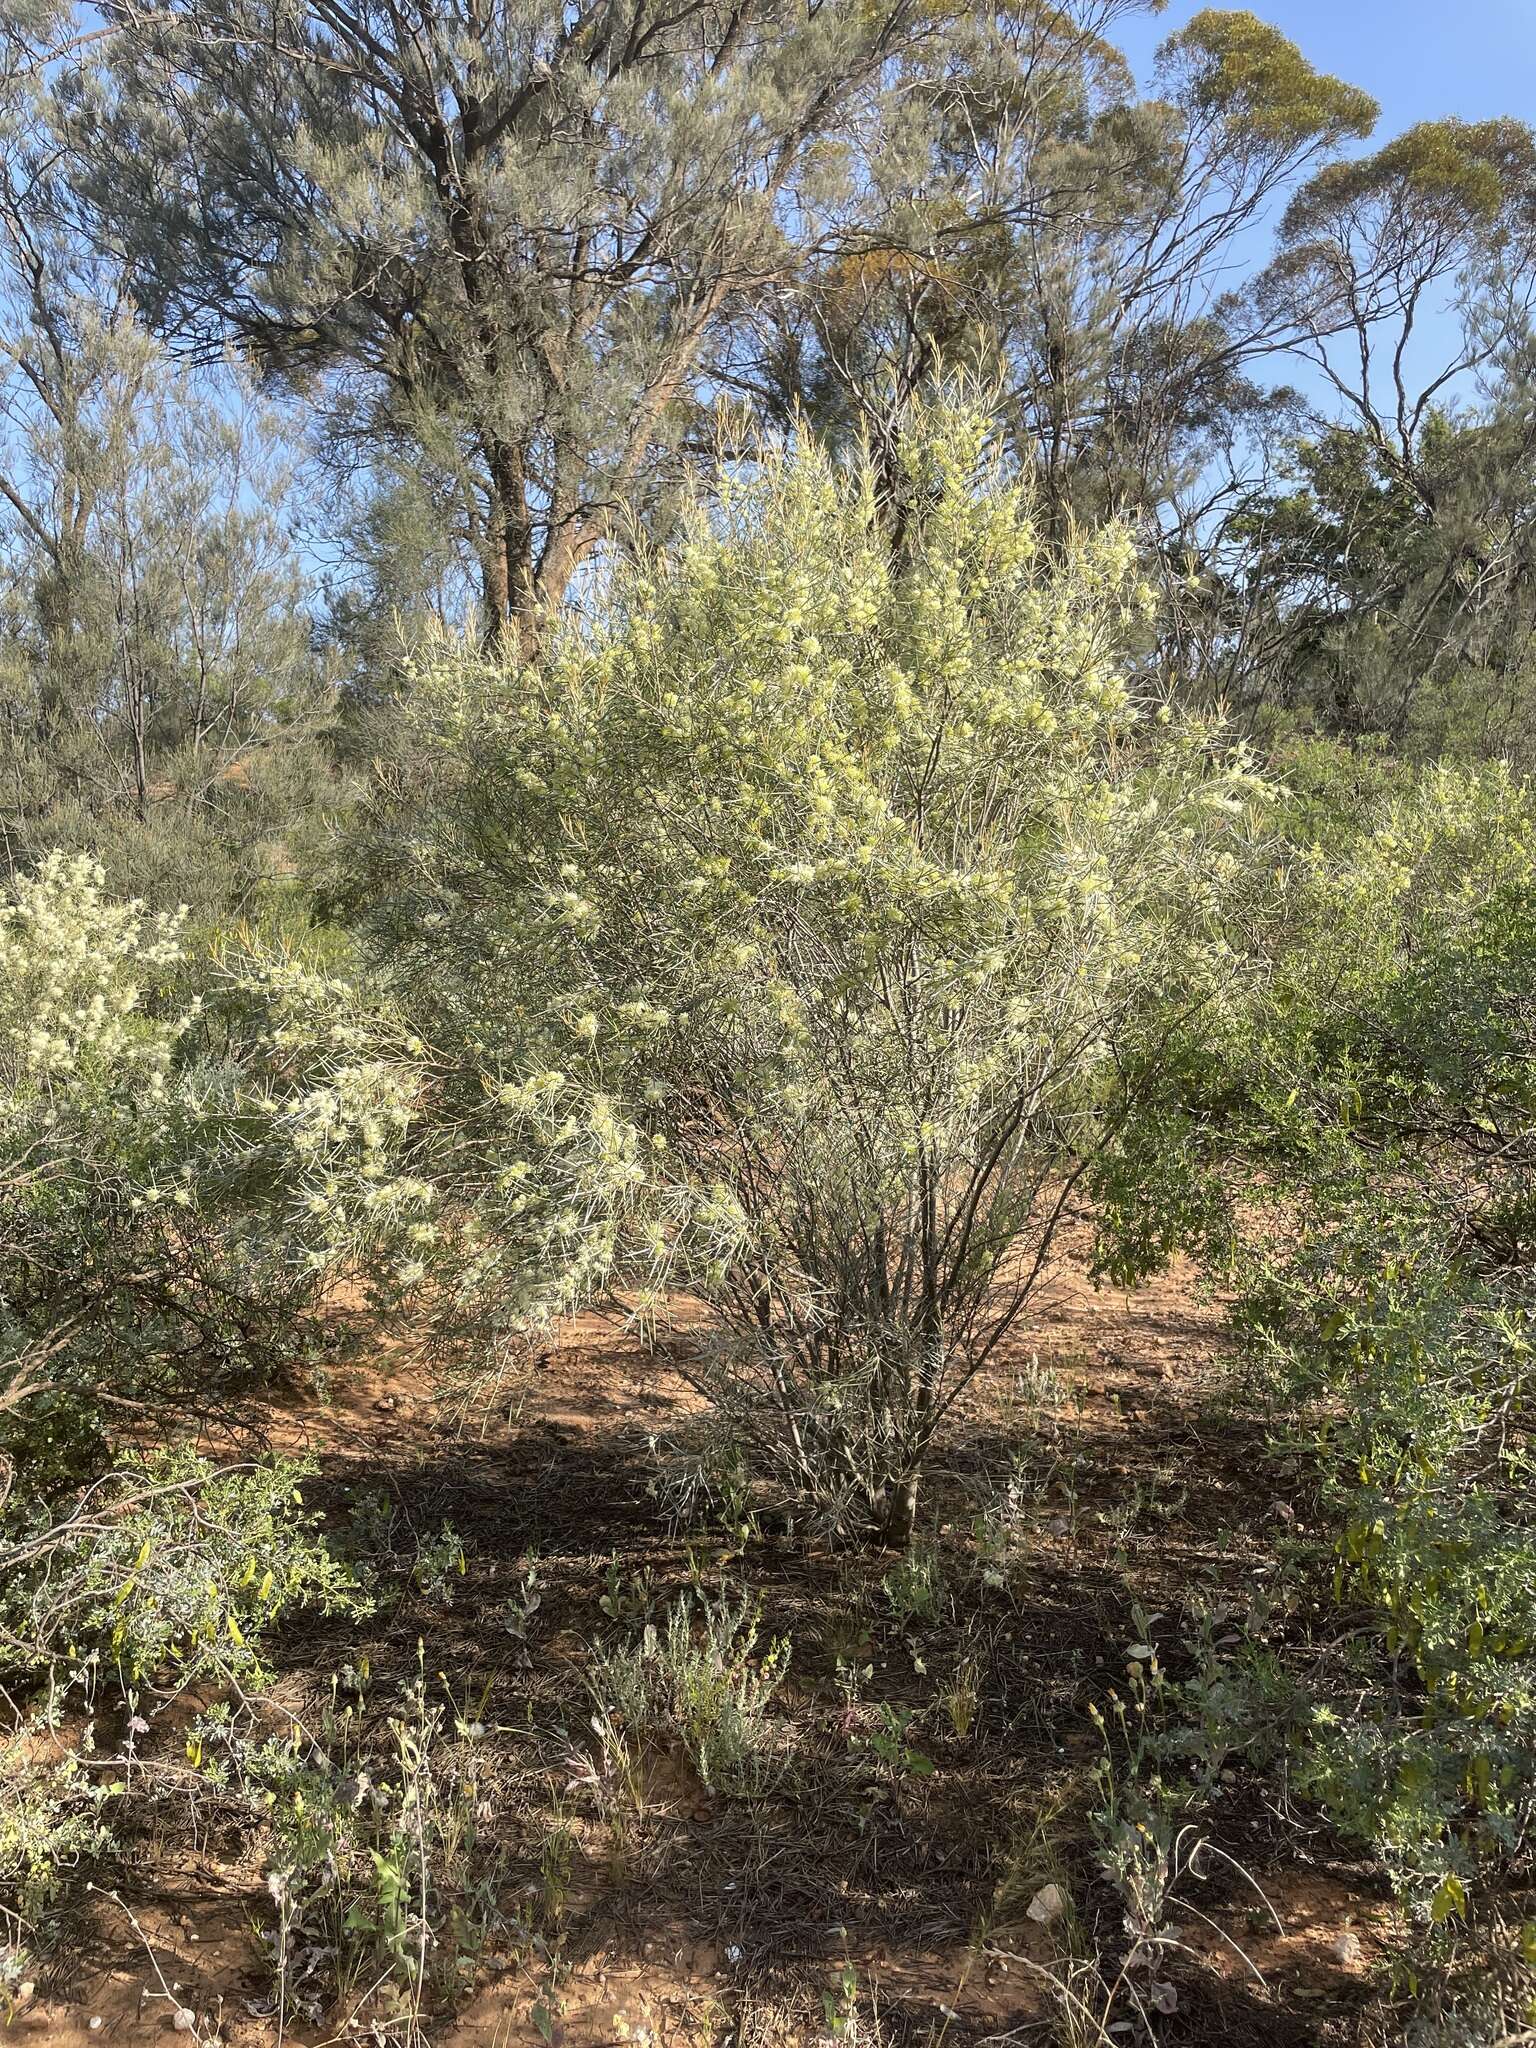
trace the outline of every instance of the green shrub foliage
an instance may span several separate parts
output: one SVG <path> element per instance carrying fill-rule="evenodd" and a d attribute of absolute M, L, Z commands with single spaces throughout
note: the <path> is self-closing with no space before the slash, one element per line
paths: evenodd
<path fill-rule="evenodd" d="M 767 447 L 715 518 L 697 510 L 675 549 L 620 574 L 597 612 L 531 670 L 451 658 L 418 679 L 408 763 L 385 783 L 355 853 L 354 892 L 385 975 L 440 1068 L 444 1153 L 485 1247 L 472 1278 L 521 1313 L 608 1284 L 658 1306 L 665 1288 L 687 1288 L 713 1311 L 696 1374 L 782 1481 L 904 1541 L 918 1469 L 935 1426 L 1020 1313 L 1083 1161 L 1112 1145 L 1163 1021 L 1221 1007 L 1235 978 L 1223 896 L 1244 862 L 1248 803 L 1261 787 L 1246 760 L 1130 673 L 1128 653 L 1148 604 L 1127 532 L 1109 526 L 1048 553 L 978 414 L 931 412 L 902 444 L 903 544 L 893 550 L 875 463 L 837 465 L 813 446 Z"/>
<path fill-rule="evenodd" d="M 1351 1670 L 1315 1701 L 1302 1781 L 1346 1829 L 1372 1843 L 1437 1949 L 1454 1954 L 1474 1922 L 1478 1973 L 1487 1979 L 1488 1940 L 1517 1973 L 1531 1936 L 1498 1934 L 1530 1884 L 1536 1777 L 1536 1519 L 1532 1515 L 1533 1257 L 1536 1253 L 1536 821 L 1528 792 L 1500 770 L 1475 775 L 1439 767 L 1375 796 L 1356 828 L 1281 854 L 1267 966 L 1225 1042 L 1181 1046 L 1142 1127 L 1105 1176 L 1106 1263 L 1132 1271 L 1180 1235 L 1204 1236 L 1239 1283 L 1238 1318 L 1269 1378 L 1285 1438 L 1310 1442 L 1333 1549 L 1331 1593 L 1350 1623 Z"/>
<path fill-rule="evenodd" d="M 371 1255 L 391 1275 L 430 1196 L 391 1165 L 410 1115 L 414 1081 L 407 1056 L 383 1049 L 373 1020 L 369 1055 L 359 1058 L 342 990 L 289 960 L 217 974 L 185 959 L 178 917 L 109 898 L 100 870 L 84 859 L 53 855 L 0 898 L 0 1498 L 23 1463 L 31 1506 L 109 1458 L 113 1428 L 195 1394 L 202 1416 L 298 1351 L 329 1277 Z"/>

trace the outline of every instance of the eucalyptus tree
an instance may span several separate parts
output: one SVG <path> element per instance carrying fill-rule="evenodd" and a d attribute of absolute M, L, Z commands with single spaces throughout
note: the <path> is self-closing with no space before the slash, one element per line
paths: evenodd
<path fill-rule="evenodd" d="M 210 355 L 232 341 L 323 408 L 333 454 L 377 446 L 419 464 L 450 488 L 492 631 L 523 641 L 629 513 L 654 505 L 676 473 L 671 459 L 709 393 L 708 362 L 746 310 L 797 274 L 808 233 L 874 150 L 893 77 L 926 53 L 938 65 L 954 8 L 901 0 L 857 7 L 768 0 L 563 4 L 546 0 L 135 0 L 111 8 L 107 67 L 78 75 L 76 137 L 85 161 L 83 222 L 124 256 L 137 299 L 158 327 Z"/>
<path fill-rule="evenodd" d="M 1520 121 L 1504 118 L 1471 123 L 1451 119 L 1421 123 L 1367 156 L 1327 166 L 1293 196 L 1282 222 L 1280 251 L 1253 291 L 1254 302 L 1292 330 L 1295 350 L 1306 358 L 1350 425 L 1363 430 L 1380 460 L 1430 508 L 1435 493 L 1417 458 L 1434 410 L 1472 392 L 1473 374 L 1494 366 L 1511 338 L 1528 329 L 1536 301 L 1536 132 Z"/>
<path fill-rule="evenodd" d="M 1059 534 L 1069 518 L 1130 509 L 1181 535 L 1198 532 L 1223 441 L 1271 409 L 1249 367 L 1290 339 L 1288 322 L 1235 290 L 1270 214 L 1308 173 L 1370 130 L 1378 109 L 1363 91 L 1316 70 L 1282 33 L 1243 10 L 1203 9 L 1160 47 L 1151 93 L 1144 95 L 1110 34 L 1131 8 L 1103 5 L 1092 17 L 972 18 L 946 77 L 913 82 L 930 115 L 922 130 L 930 161 L 858 247 L 839 247 L 810 292 L 779 311 L 784 336 L 769 366 L 793 370 L 823 421 L 879 425 L 959 359 L 993 376 L 1018 462 L 1035 476 L 1046 521 Z"/>
<path fill-rule="evenodd" d="M 1297 711 L 1345 734 L 1379 733 L 1398 746 L 1529 750 L 1534 735 L 1528 705 L 1536 644 L 1536 407 L 1532 401 L 1533 316 L 1536 311 L 1536 135 L 1522 122 L 1421 123 L 1370 155 L 1327 166 L 1294 195 L 1281 224 L 1280 251 L 1250 293 L 1259 315 L 1290 331 L 1292 352 L 1309 366 L 1308 399 L 1270 480 L 1226 530 L 1227 560 L 1213 564 L 1208 593 L 1219 616 L 1213 678 L 1250 709 Z"/>

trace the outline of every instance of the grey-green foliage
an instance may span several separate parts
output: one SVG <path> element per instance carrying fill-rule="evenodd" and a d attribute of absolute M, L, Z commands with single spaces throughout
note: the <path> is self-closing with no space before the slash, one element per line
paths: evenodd
<path fill-rule="evenodd" d="M 211 1012 L 187 992 L 179 919 L 108 897 L 99 867 L 57 854 L 0 893 L 0 1508 L 26 1526 L 111 1462 L 122 1417 L 141 1428 L 192 1419 L 206 1426 L 222 1401 L 297 1356 L 317 1335 L 311 1316 L 328 1278 L 343 1261 L 353 1273 L 368 1240 L 390 1261 L 432 1227 L 423 1210 L 429 1191 L 387 1171 L 410 1116 L 414 1082 L 375 1042 L 369 1058 L 353 1058 L 343 988 L 288 961 L 210 977 Z"/>
<path fill-rule="evenodd" d="M 1023 1312 L 1083 1159 L 1112 1145 L 1172 1007 L 1205 1016 L 1242 980 L 1226 906 L 1246 870 L 1250 805 L 1265 797 L 1246 760 L 1125 674 L 1119 657 L 1143 614 L 1129 535 L 1105 528 L 1052 562 L 978 412 L 953 406 L 920 419 L 900 452 L 924 508 L 897 563 L 882 536 L 875 465 L 841 468 L 814 447 L 758 446 L 756 479 L 717 521 L 699 507 L 676 548 L 625 579 L 603 615 L 522 669 L 452 656 L 419 677 L 405 760 L 386 765 L 348 853 L 341 883 L 412 1026 L 434 1050 L 430 1174 L 470 1210 L 476 1235 L 455 1281 L 492 1327 L 615 1286 L 644 1314 L 680 1287 L 709 1305 L 711 1324 L 691 1370 L 771 1479 L 845 1523 L 908 1539 L 920 1470 L 935 1432 Z"/>
<path fill-rule="evenodd" d="M 343 5 L 333 0 L 168 0 L 121 16 L 104 71 L 82 69 L 74 81 L 85 215 L 125 248 L 136 292 L 157 324 L 208 345 L 235 335 L 327 411 L 335 457 L 349 464 L 373 446 L 408 452 L 451 491 L 493 628 L 560 597 L 626 501 L 655 499 L 700 399 L 701 365 L 765 289 L 793 275 L 796 219 L 809 199 L 846 185 L 889 61 L 935 23 L 915 0 L 807 9 L 788 0 L 667 10 L 603 2 L 577 11 L 552 0 Z"/>
<path fill-rule="evenodd" d="M 297 445 L 234 363 L 179 366 L 143 330 L 114 265 L 91 255 L 68 230 L 57 104 L 48 85 L 49 22 L 30 35 L 14 20 L 4 43 L 8 70 L 0 102 L 0 845 L 12 871 L 51 847 L 91 849 L 123 884 L 158 902 L 224 910 L 284 866 L 292 821 L 323 802 L 326 772 L 318 737 L 331 715 L 331 696 L 315 651 L 305 568 L 293 536 L 291 500 Z"/>
<path fill-rule="evenodd" d="M 678 1741 L 707 1787 L 734 1792 L 746 1792 L 761 1782 L 771 1733 L 766 1710 L 783 1681 L 790 1661 L 790 1644 L 777 1638 L 760 1653 L 761 1603 L 745 1592 L 736 1597 L 723 1590 L 694 1600 L 686 1596 L 671 1606 L 664 1631 L 648 1622 L 638 1642 L 606 1651 L 594 1664 L 591 1683 L 605 1722 L 617 1713 L 627 1734 L 643 1739 L 659 1737 Z"/>
<path fill-rule="evenodd" d="M 1371 126 L 1377 109 L 1364 92 L 1316 70 L 1282 32 L 1244 11 L 1203 8 L 1161 46 L 1152 94 L 1140 94 L 1131 66 L 1108 38 L 1125 7 L 964 9 L 953 27 L 951 70 L 941 79 L 914 74 L 908 89 L 925 113 L 875 165 L 858 237 L 833 240 L 810 289 L 774 305 L 779 348 L 764 359 L 767 389 L 793 389 L 825 427 L 837 421 L 885 433 L 915 395 L 959 360 L 991 370 L 1020 462 L 1037 477 L 1044 523 L 1059 534 L 1067 520 L 1131 506 L 1182 533 L 1232 442 L 1262 420 L 1273 402 L 1250 382 L 1244 364 L 1273 351 L 1281 331 L 1231 291 L 1269 212 L 1303 176 Z"/>
<path fill-rule="evenodd" d="M 1279 253 L 1245 296 L 1261 325 L 1288 332 L 1310 371 L 1303 430 L 1277 447 L 1266 487 L 1248 498 L 1184 603 L 1191 658 L 1209 688 L 1262 714 L 1296 714 L 1346 735 L 1379 734 L 1405 752 L 1529 752 L 1533 617 L 1529 593 L 1536 518 L 1531 360 L 1536 294 L 1536 135 L 1521 121 L 1423 122 L 1368 156 L 1326 166 L 1296 194 L 1281 223 Z"/>
<path fill-rule="evenodd" d="M 1327 1529 L 1332 1555 L 1314 1581 L 1330 1651 L 1294 1669 L 1311 1696 L 1291 1783 L 1323 1804 L 1340 1831 L 1365 1842 L 1399 1891 L 1418 1982 L 1440 2001 L 1506 1986 L 1510 2013 L 1530 2010 L 1536 1936 L 1525 1926 L 1536 1828 L 1536 1531 L 1531 1492 L 1536 1416 L 1531 1334 L 1536 1305 L 1536 839 L 1529 790 L 1506 773 L 1435 767 L 1366 806 L 1355 830 L 1284 855 L 1268 960 L 1231 1032 L 1188 1057 L 1169 1046 L 1166 1095 L 1118 1162 L 1140 1170 L 1101 1185 L 1103 1221 L 1119 1226 L 1130 1266 L 1153 1245 L 1159 1208 L 1224 1252 L 1237 1283 L 1236 1313 L 1290 1449 L 1311 1451 L 1312 1520 Z M 1213 1670 L 1185 1692 L 1198 1722 L 1188 1753 L 1220 1759 L 1212 1737 L 1241 1704 Z"/>
<path fill-rule="evenodd" d="M 0 2008 L 7 2009 L 33 1968 L 40 1926 L 73 1872 L 111 1846 L 107 1812 L 123 1784 L 109 1780 L 81 1756 L 50 1750 L 27 1731 L 0 1739 Z"/>
<path fill-rule="evenodd" d="M 327 653 L 336 666 L 342 714 L 332 741 L 337 760 L 344 764 L 367 759 L 385 744 L 396 695 L 407 682 L 410 662 L 423 646 L 475 621 L 478 598 L 456 537 L 452 484 L 419 462 L 398 458 L 386 448 L 369 448 L 365 468 L 322 496 L 318 518 L 310 522 L 326 549 L 321 581 L 326 601 L 324 630 Z"/>
<path fill-rule="evenodd" d="M 93 849 L 118 881 L 154 900 L 217 909 L 243 904 L 258 881 L 283 871 L 284 841 L 295 820 L 327 799 L 327 769 L 320 741 L 332 700 L 314 655 L 299 564 L 280 511 L 288 480 L 274 421 L 232 378 L 212 386 L 174 369 L 125 312 L 109 318 L 74 296 L 53 308 L 61 345 L 12 298 L 4 343 L 11 375 L 0 389 L 6 472 L 17 494 L 0 525 L 0 713 L 6 740 L 0 815 L 7 861 L 13 868 L 53 846 Z"/>
<path fill-rule="evenodd" d="M 1242 557 L 1241 576 L 1226 584 L 1208 577 L 1201 602 L 1225 617 L 1216 630 L 1224 642 L 1212 676 L 1272 730 L 1303 722 L 1419 760 L 1437 756 L 1530 759 L 1536 740 L 1530 695 L 1536 648 L 1532 569 L 1536 561 L 1536 419 L 1528 345 L 1507 350 L 1477 407 L 1429 408 L 1396 447 L 1367 423 L 1323 427 L 1292 442 L 1270 489 L 1252 500 L 1232 536 Z"/>
<path fill-rule="evenodd" d="M 72 85 L 77 218 L 126 253 L 135 290 L 158 326 L 206 348 L 236 336 L 325 415 L 332 458 L 350 476 L 381 457 L 425 480 L 479 571 L 490 622 L 521 620 L 569 588 L 583 561 L 633 515 L 662 516 L 708 399 L 725 395 L 887 432 L 948 359 L 997 371 L 1021 458 L 1042 476 L 1053 529 L 1073 511 L 1158 503 L 1194 481 L 1239 417 L 1265 408 L 1240 366 L 1280 337 L 1225 289 L 1237 250 L 1270 205 L 1375 119 L 1367 95 L 1314 69 L 1282 34 L 1243 11 L 1203 9 L 1163 46 L 1154 97 L 1143 97 L 1109 34 L 1132 0 L 960 7 L 896 0 L 868 7 L 596 5 L 575 11 L 546 0 L 425 0 L 350 8 L 332 0 L 167 0 L 121 14 L 119 35 L 84 59 Z"/>

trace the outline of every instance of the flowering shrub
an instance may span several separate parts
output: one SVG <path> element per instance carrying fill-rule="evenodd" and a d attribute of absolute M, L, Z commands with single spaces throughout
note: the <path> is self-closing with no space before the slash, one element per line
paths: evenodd
<path fill-rule="evenodd" d="M 14 1104 L 34 1096 L 48 1097 L 62 1086 L 105 1085 L 127 1073 L 149 1095 L 163 1096 L 170 1055 L 187 1019 L 155 1020 L 139 1007 L 142 993 L 179 960 L 181 916 L 163 913 L 148 917 L 137 903 L 114 903 L 103 895 L 103 872 L 88 860 L 55 853 L 13 885 L 10 902 L 0 906 L 0 1081 Z"/>
<path fill-rule="evenodd" d="M 692 1368 L 759 1458 L 794 1490 L 904 1542 L 933 1429 L 1018 1316 L 1085 1160 L 1111 1144 L 1168 1015 L 1219 1007 L 1236 974 L 1223 899 L 1245 863 L 1246 813 L 1260 786 L 1246 761 L 1131 671 L 1147 604 L 1128 533 L 1112 526 L 1047 552 L 978 415 L 945 408 L 916 424 L 903 450 L 914 511 L 899 559 L 884 539 L 874 465 L 841 468 L 814 447 L 767 448 L 715 516 L 695 508 L 675 549 L 621 574 L 593 621 L 565 632 L 538 668 L 515 674 L 482 659 L 446 659 L 416 681 L 404 766 L 384 781 L 354 852 L 352 902 L 390 985 L 428 1046 L 445 1187 L 472 1219 L 466 1282 L 493 1317 L 533 1315 L 610 1284 L 655 1314 L 666 1288 L 685 1288 L 712 1308 L 711 1336 Z"/>
<path fill-rule="evenodd" d="M 235 1010 L 246 1038 L 217 1057 L 202 998 L 187 999 L 179 919 L 110 900 L 92 863 L 55 854 L 0 899 L 0 1505 L 22 1450 L 34 1503 L 58 1481 L 79 1479 L 104 1452 L 109 1418 L 195 1389 L 205 1404 L 302 1343 L 304 1318 L 326 1276 L 364 1256 L 397 1261 L 430 1192 L 388 1168 L 409 1114 L 411 1079 L 396 1061 L 351 1058 L 335 988 L 315 990 L 292 963 L 251 970 L 215 998 Z M 304 1024 L 305 1055 L 294 1053 L 295 1021 L 309 1003 L 327 1009 L 325 1028 Z"/>
<path fill-rule="evenodd" d="M 426 1258 L 439 1239 L 436 1189 L 407 1166 L 408 1141 L 423 1083 L 420 1042 L 406 1037 L 369 993 L 336 974 L 322 972 L 291 956 L 251 954 L 236 962 L 236 994 L 255 1027 L 243 1051 L 241 1071 L 269 1163 L 279 1231 L 305 1271 L 318 1277 L 343 1270 L 388 1295 L 411 1288 L 424 1276 Z"/>
<path fill-rule="evenodd" d="M 297 1489 L 305 1468 L 274 1458 L 221 1470 L 189 1442 L 144 1452 L 155 1433 L 192 1434 L 219 1404 L 293 1353 L 331 1275 L 364 1271 L 395 1289 L 431 1192 L 396 1169 L 417 1080 L 373 1017 L 367 1056 L 358 1056 L 350 992 L 287 959 L 205 970 L 206 1000 L 185 993 L 197 965 L 184 957 L 180 919 L 111 900 L 91 862 L 54 855 L 0 897 L 0 1650 L 9 1689 L 35 1679 L 50 1715 L 70 1687 L 91 1699 L 109 1681 L 129 1703 L 128 1752 L 149 1728 L 134 1703 L 199 1685 L 230 1687 L 240 1699 L 263 1682 L 262 1635 L 289 1607 L 365 1612 L 366 1595 L 327 1547 Z M 52 1762 L 24 1771 L 0 1806 L 0 1993 L 72 1865 L 104 1845 L 91 1777 L 60 1745 Z"/>

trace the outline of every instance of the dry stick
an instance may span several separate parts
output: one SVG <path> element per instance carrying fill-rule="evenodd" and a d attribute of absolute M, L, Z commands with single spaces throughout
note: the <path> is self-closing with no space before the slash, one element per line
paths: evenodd
<path fill-rule="evenodd" d="M 423 1804 L 423 1777 L 429 1784 L 431 1767 L 428 1755 L 424 1689 L 418 1700 L 418 1737 L 420 1744 L 420 1771 L 415 1790 L 415 1810 L 420 1902 L 419 1909 L 420 1930 L 419 1934 L 417 1975 L 412 2005 L 412 2032 L 418 2038 L 420 2034 L 420 2011 L 425 1992 L 426 1955 L 428 1939 L 428 1885 Z"/>
<path fill-rule="evenodd" d="M 118 1907 L 128 1920 L 148 1956 L 160 1988 L 159 1992 L 149 1995 L 162 1997 L 172 2006 L 175 2017 L 179 2023 L 183 2014 L 189 2015 L 186 2026 L 177 2026 L 177 2031 L 191 2032 L 199 2048 L 213 2048 L 217 2035 L 205 2037 L 198 2029 L 195 2010 L 184 2003 L 178 1994 L 167 1982 L 153 1947 L 136 1917 L 117 1891 L 106 1891 L 90 1882 L 86 1890 L 105 1898 Z"/>

